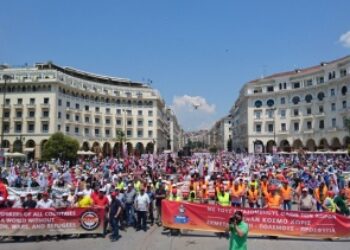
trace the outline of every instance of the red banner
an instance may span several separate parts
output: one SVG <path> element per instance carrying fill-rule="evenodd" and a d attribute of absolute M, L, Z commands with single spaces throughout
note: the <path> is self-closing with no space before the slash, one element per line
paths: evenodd
<path fill-rule="evenodd" d="M 335 213 L 317 212 L 286 211 L 282 210 L 250 209 L 238 209 L 243 212 L 245 221 L 249 224 L 249 235 L 279 236 L 282 237 L 300 237 L 323 238 L 346 237 L 350 237 L 350 218 L 339 215 Z M 237 208 L 203 204 L 175 202 L 163 200 L 162 205 L 162 222 L 165 227 L 177 229 L 196 230 L 202 231 L 223 232 L 228 228 L 228 223 L 229 219 Z"/>
<path fill-rule="evenodd" d="M 80 208 L 54 209 L 19 209 L 11 208 L 9 209 L 0 209 L 0 236 L 24 236 L 29 235 L 33 236 L 38 235 L 54 235 L 77 234 L 103 234 L 104 213 L 104 209 L 86 209 Z"/>

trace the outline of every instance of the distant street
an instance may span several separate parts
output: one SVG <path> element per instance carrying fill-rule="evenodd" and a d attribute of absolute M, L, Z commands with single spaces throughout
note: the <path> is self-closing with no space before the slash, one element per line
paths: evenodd
<path fill-rule="evenodd" d="M 34 242 L 4 243 L 0 243 L 0 250 L 15 250 L 19 249 L 32 250 L 67 250 L 71 249 L 82 250 L 97 249 L 101 250 L 118 249 L 143 250 L 153 250 L 158 249 L 163 250 L 167 249 L 172 250 L 180 250 L 184 249 L 199 250 L 204 250 L 215 249 L 220 250 L 228 249 L 228 240 L 225 238 L 220 238 L 211 233 L 187 232 L 180 236 L 171 236 L 164 233 L 162 229 L 155 226 L 145 232 L 141 231 L 136 233 L 134 229 L 130 229 L 126 232 L 121 232 L 122 237 L 116 242 L 111 242 L 108 238 L 74 238 L 57 241 L 53 239 L 50 241 Z M 254 238 L 250 238 L 248 242 L 248 249 L 271 250 L 285 249 L 292 250 L 300 250 L 304 249 L 311 250 L 345 250 L 349 245 L 349 240 L 332 241 L 314 240 L 278 239 Z"/>

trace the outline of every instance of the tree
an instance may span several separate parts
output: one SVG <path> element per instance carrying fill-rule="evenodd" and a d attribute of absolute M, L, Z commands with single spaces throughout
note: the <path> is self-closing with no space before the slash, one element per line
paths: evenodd
<path fill-rule="evenodd" d="M 116 139 L 120 144 L 120 157 L 123 157 L 123 142 L 127 143 L 126 142 L 126 136 L 124 132 L 120 129 L 117 129 L 116 132 Z"/>
<path fill-rule="evenodd" d="M 59 158 L 65 160 L 73 161 L 75 160 L 77 155 L 77 151 L 79 150 L 79 142 L 75 139 L 60 132 L 53 134 L 45 144 L 43 149 L 42 156 L 42 160 L 47 161 L 51 160 L 52 158 L 56 159 Z"/>

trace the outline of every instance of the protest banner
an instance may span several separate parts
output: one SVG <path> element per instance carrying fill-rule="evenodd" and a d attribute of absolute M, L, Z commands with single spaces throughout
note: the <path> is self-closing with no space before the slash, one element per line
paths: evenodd
<path fill-rule="evenodd" d="M 317 212 L 286 211 L 282 210 L 252 209 L 242 209 L 238 208 L 244 213 L 244 219 L 249 225 L 249 235 L 262 236 L 269 236 L 311 238 L 323 238 L 350 237 L 350 218 L 339 215 L 335 213 Z M 175 202 L 164 200 L 162 202 L 162 222 L 164 227 L 176 229 L 195 230 L 201 231 L 222 232 L 228 228 L 228 223 L 229 219 L 237 208 L 231 207 L 224 207 L 216 205 L 199 204 L 180 202 Z"/>
<path fill-rule="evenodd" d="M 10 208 L 6 208 L 4 209 L 0 209 L 0 236 L 25 236 L 29 235 L 33 236 L 42 235 L 92 234 L 103 234 L 104 213 L 104 209 L 89 209 L 77 208 L 55 209 L 32 209 Z"/>

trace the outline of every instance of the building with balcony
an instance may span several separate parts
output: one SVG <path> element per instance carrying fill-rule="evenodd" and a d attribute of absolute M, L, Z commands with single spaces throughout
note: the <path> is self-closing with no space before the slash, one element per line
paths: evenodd
<path fill-rule="evenodd" d="M 319 150 L 334 150 L 345 148 L 350 142 L 349 132 L 344 126 L 344 118 L 350 118 L 350 96 L 349 92 L 350 84 L 350 55 L 330 62 L 323 62 L 316 66 L 279 73 L 248 82 L 243 86 L 237 99 L 230 111 L 232 119 L 232 130 L 233 150 L 240 152 L 258 153 L 263 152 L 271 153 L 273 150 L 286 151 L 301 149 L 312 151 Z"/>
<path fill-rule="evenodd" d="M 52 134 L 59 131 L 76 138 L 80 143 L 82 149 L 89 150 L 106 155 L 116 155 L 120 150 L 121 145 L 116 139 L 116 129 L 122 130 L 126 136 L 126 141 L 129 153 L 136 151 L 141 153 L 166 150 L 169 131 L 167 119 L 167 111 L 164 101 L 158 92 L 147 85 L 126 79 L 98 75 L 67 67 L 63 67 L 50 63 L 39 63 L 31 67 L 12 67 L 4 66 L 0 67 L 0 91 L 1 117 L 3 121 L 4 139 L 3 146 L 10 151 L 27 152 L 30 158 L 40 158 L 43 146 Z M 6 76 L 11 78 L 5 81 Z"/>
<path fill-rule="evenodd" d="M 169 131 L 169 136 L 168 147 L 167 149 L 172 151 L 173 152 L 177 152 L 183 148 L 183 131 L 180 126 L 178 122 L 177 118 L 174 112 L 169 108 L 167 110 L 167 116 Z"/>
<path fill-rule="evenodd" d="M 215 123 L 209 131 L 208 133 L 209 141 L 209 147 L 212 148 L 216 148 L 216 149 L 221 151 L 222 150 L 228 151 L 229 150 L 228 143 L 232 143 L 230 141 L 232 135 L 231 134 L 231 115 L 222 118 L 216 122 Z"/>

